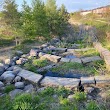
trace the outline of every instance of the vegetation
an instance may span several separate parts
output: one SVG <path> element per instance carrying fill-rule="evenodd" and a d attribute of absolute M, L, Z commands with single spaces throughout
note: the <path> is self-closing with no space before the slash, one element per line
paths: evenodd
<path fill-rule="evenodd" d="M 73 99 L 73 101 L 71 101 L 67 98 L 70 93 L 72 94 L 72 91 L 68 90 L 64 88 L 49 88 L 51 87 L 47 88 L 41 92 L 37 94 L 33 93 L 33 94 L 24 93 L 26 94 L 17 95 L 14 99 L 10 99 L 10 97 L 9 96 L 5 96 L 1 98 L 0 99 L 0 110 L 19 110 L 17 109 L 24 110 L 29 110 L 27 109 L 32 110 L 109 110 L 109 106 L 105 108 L 104 109 L 105 105 L 103 105 L 107 102 L 103 102 L 103 104 L 101 105 L 94 101 L 87 102 L 85 99 L 87 98 L 85 94 L 86 93 L 75 93 Z"/>
<path fill-rule="evenodd" d="M 14 85 L 8 85 L 10 86 L 6 86 L 4 90 L 5 93 L 9 93 L 11 91 L 15 89 Z"/>

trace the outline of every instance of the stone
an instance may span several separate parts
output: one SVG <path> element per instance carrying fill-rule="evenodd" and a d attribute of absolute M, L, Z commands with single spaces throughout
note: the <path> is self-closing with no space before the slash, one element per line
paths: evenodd
<path fill-rule="evenodd" d="M 50 58 L 51 54 L 46 54 L 41 57 L 41 58 L 48 59 Z"/>
<path fill-rule="evenodd" d="M 14 67 L 15 66 L 12 66 L 8 68 L 7 71 L 13 71 Z"/>
<path fill-rule="evenodd" d="M 17 66 L 18 65 L 21 65 L 27 62 L 28 60 L 24 58 L 20 58 L 20 59 L 16 61 Z"/>
<path fill-rule="evenodd" d="M 24 54 L 20 57 L 22 58 L 26 58 L 30 55 L 28 54 Z"/>
<path fill-rule="evenodd" d="M 4 67 L 6 71 L 10 66 L 11 65 L 5 64 Z"/>
<path fill-rule="evenodd" d="M 27 93 L 31 93 L 35 90 L 33 85 L 32 84 L 28 84 L 30 85 L 25 86 L 24 91 Z"/>
<path fill-rule="evenodd" d="M 20 82 L 22 78 L 20 76 L 16 76 L 14 80 L 15 84 L 17 82 Z"/>
<path fill-rule="evenodd" d="M 12 82 L 15 77 L 15 74 L 14 76 L 13 71 L 8 71 L 4 72 L 1 76 L 2 80 L 3 80 L 8 83 L 9 81 L 9 83 Z"/>
<path fill-rule="evenodd" d="M 55 87 L 62 86 L 68 88 L 70 88 L 77 87 L 77 86 L 79 83 L 80 79 L 71 78 L 67 78 L 53 77 L 49 77 L 47 76 L 39 83 L 43 86 L 48 86 L 46 87 L 50 86 Z"/>
<path fill-rule="evenodd" d="M 69 95 L 67 98 L 68 100 L 72 102 L 73 100 L 74 102 L 74 93 L 73 95 Z"/>
<path fill-rule="evenodd" d="M 4 83 L 0 81 L 0 90 L 3 86 L 4 88 Z"/>
<path fill-rule="evenodd" d="M 23 69 L 18 66 L 14 66 L 13 70 L 13 74 L 16 75 Z"/>
<path fill-rule="evenodd" d="M 19 59 L 18 55 L 17 57 L 16 55 L 14 58 L 13 56 L 13 61 L 15 61 Z"/>
<path fill-rule="evenodd" d="M 68 52 L 74 53 L 75 51 L 75 49 L 67 49 L 67 53 Z"/>
<path fill-rule="evenodd" d="M 96 84 L 110 84 L 110 75 L 104 75 L 100 76 L 94 76 L 96 81 Z"/>
<path fill-rule="evenodd" d="M 5 72 L 5 68 L 2 66 L 0 66 L 0 76 Z"/>
<path fill-rule="evenodd" d="M 14 53 L 18 56 L 24 55 L 23 54 L 23 52 L 21 51 L 17 51 Z"/>
<path fill-rule="evenodd" d="M 60 62 L 70 62 L 70 59 L 66 58 L 61 58 Z"/>
<path fill-rule="evenodd" d="M 47 59 L 53 62 L 58 63 L 61 59 L 61 57 L 59 56 L 52 55 Z"/>
<path fill-rule="evenodd" d="M 16 82 L 15 84 L 15 88 L 18 89 L 24 89 L 24 85 L 25 87 L 24 82 Z"/>
<path fill-rule="evenodd" d="M 74 58 L 70 60 L 70 62 L 77 63 L 82 63 L 80 58 Z"/>
<path fill-rule="evenodd" d="M 13 99 L 14 99 L 15 96 L 23 93 L 23 90 L 19 89 L 16 89 L 10 92 L 9 93 L 9 94 L 12 100 Z"/>
<path fill-rule="evenodd" d="M 43 72 L 48 70 L 56 66 L 54 65 L 56 64 L 52 64 L 41 68 L 36 71 L 38 72 Z"/>
<path fill-rule="evenodd" d="M 42 52 L 39 52 L 38 56 L 41 57 L 46 54 Z"/>
<path fill-rule="evenodd" d="M 29 71 L 22 69 L 18 74 L 18 76 L 22 77 L 24 79 L 36 84 L 38 84 L 41 79 L 43 76 L 39 74 L 36 73 L 36 74 L 30 71 Z"/>
<path fill-rule="evenodd" d="M 92 56 L 94 57 L 89 57 L 81 58 L 81 59 L 84 64 L 87 63 L 95 61 L 102 60 L 99 56 Z"/>
<path fill-rule="evenodd" d="M 67 48 L 57 48 L 54 50 L 61 52 L 67 52 Z"/>
<path fill-rule="evenodd" d="M 47 87 L 43 87 L 41 88 L 40 88 L 36 91 L 39 93 L 45 90 Z"/>
<path fill-rule="evenodd" d="M 6 62 L 4 63 L 10 65 L 14 62 L 13 61 L 12 59 L 7 59 L 3 62 Z"/>
<path fill-rule="evenodd" d="M 84 84 L 95 84 L 95 78 L 93 77 L 81 77 L 81 83 Z"/>
<path fill-rule="evenodd" d="M 94 89 L 93 87 L 87 87 L 86 86 L 85 91 L 90 94 L 91 93 L 95 90 Z"/>
<path fill-rule="evenodd" d="M 30 56 L 34 57 L 38 56 L 38 50 L 36 49 L 31 49 L 29 55 L 30 53 Z"/>

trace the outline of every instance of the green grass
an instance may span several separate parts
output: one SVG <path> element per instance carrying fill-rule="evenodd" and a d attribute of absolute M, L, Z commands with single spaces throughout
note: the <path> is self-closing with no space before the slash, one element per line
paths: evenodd
<path fill-rule="evenodd" d="M 33 65 L 39 68 L 43 67 L 48 65 L 48 61 L 45 59 L 33 59 L 32 62 Z"/>
<path fill-rule="evenodd" d="M 86 98 L 87 98 L 85 93 L 78 93 L 76 91 L 73 98 L 76 100 L 70 101 L 69 101 L 67 97 L 68 97 L 68 95 L 72 93 L 73 95 L 72 91 L 73 92 L 72 90 L 68 90 L 64 88 L 52 88 L 50 87 L 41 92 L 37 94 L 33 93 L 34 94 L 23 93 L 25 94 L 17 95 L 12 101 L 9 96 L 5 96 L 1 98 L 0 99 L 0 110 L 104 110 L 109 110 L 109 106 L 105 106 L 104 104 L 107 102 L 103 102 L 102 105 L 101 105 L 97 103 L 94 101 L 87 102 Z M 104 106 L 105 108 L 103 109 L 102 106 L 103 104 Z M 58 97 L 53 97 L 55 95 Z M 66 94 L 65 96 L 62 94 Z"/>
<path fill-rule="evenodd" d="M 80 54 L 80 56 L 88 57 L 91 56 L 99 56 L 99 52 L 97 50 L 93 49 L 90 49 L 86 51 L 76 51 L 76 53 Z"/>
<path fill-rule="evenodd" d="M 5 93 L 9 93 L 11 91 L 15 89 L 14 85 L 8 85 L 10 86 L 6 86 L 4 90 Z"/>
<path fill-rule="evenodd" d="M 52 72 L 55 72 L 63 74 L 67 73 L 71 70 L 76 70 L 77 72 L 89 74 L 95 74 L 96 70 L 91 66 L 87 65 L 89 66 L 83 66 L 82 64 L 69 62 L 70 63 L 63 63 L 58 66 L 59 67 L 52 68 Z"/>

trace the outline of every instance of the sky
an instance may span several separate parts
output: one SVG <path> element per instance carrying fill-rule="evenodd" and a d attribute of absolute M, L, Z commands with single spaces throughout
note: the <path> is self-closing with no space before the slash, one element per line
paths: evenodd
<path fill-rule="evenodd" d="M 68 11 L 69 12 L 74 12 L 82 9 L 83 10 L 87 10 L 92 9 L 103 6 L 110 5 L 110 0 L 56 0 L 56 2 L 58 6 L 58 7 L 62 5 L 60 4 L 64 4 L 66 7 Z M 21 9 L 21 5 L 23 2 L 23 0 L 16 0 L 16 3 L 20 6 L 18 7 L 20 11 Z M 29 5 L 30 5 L 32 0 L 26 0 Z"/>

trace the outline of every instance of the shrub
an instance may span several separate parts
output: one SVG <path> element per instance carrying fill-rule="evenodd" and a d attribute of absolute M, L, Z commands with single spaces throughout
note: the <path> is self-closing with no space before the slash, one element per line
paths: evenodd
<path fill-rule="evenodd" d="M 85 93 L 83 92 L 75 92 L 74 96 L 72 97 L 77 101 L 81 101 L 86 100 L 87 97 Z"/>

